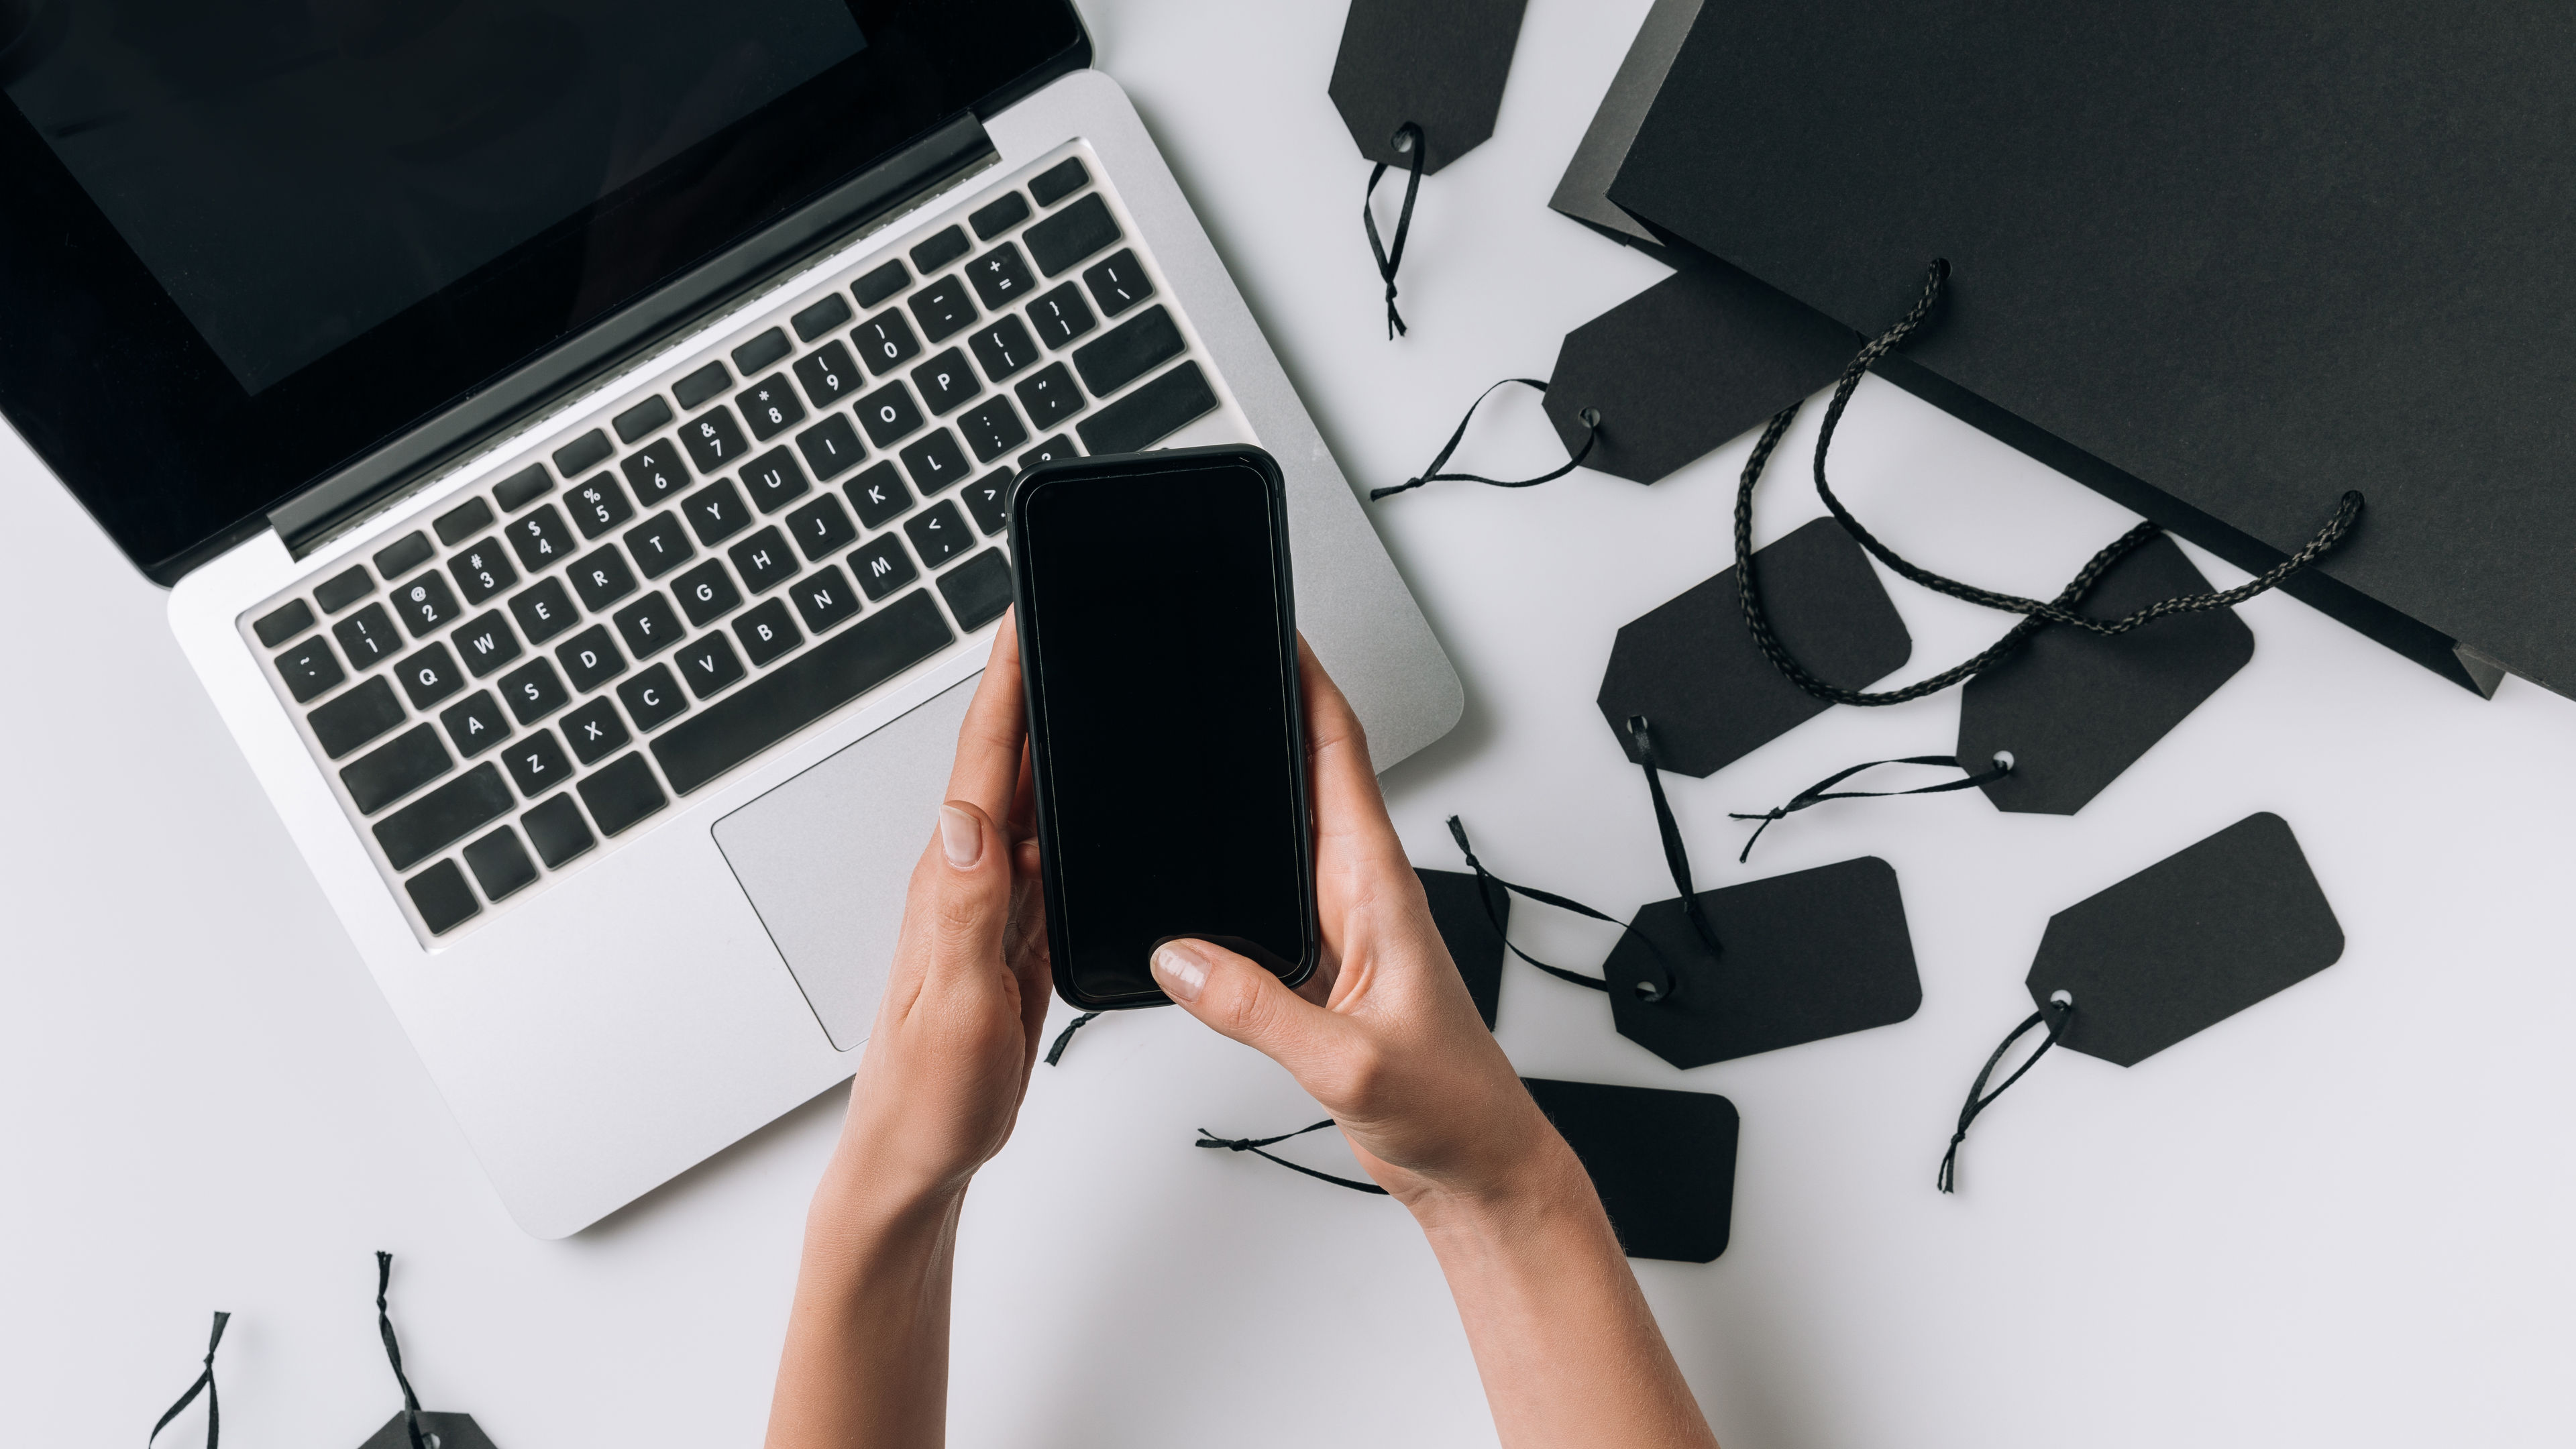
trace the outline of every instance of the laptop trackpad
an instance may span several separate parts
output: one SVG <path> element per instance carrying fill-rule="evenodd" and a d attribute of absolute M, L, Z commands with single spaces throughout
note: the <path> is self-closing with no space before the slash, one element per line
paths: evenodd
<path fill-rule="evenodd" d="M 846 1052 L 869 1035 L 898 934 L 909 877 L 931 835 L 953 761 L 958 733 L 980 675 L 965 680 L 717 822 L 713 834 L 834 1047 Z"/>

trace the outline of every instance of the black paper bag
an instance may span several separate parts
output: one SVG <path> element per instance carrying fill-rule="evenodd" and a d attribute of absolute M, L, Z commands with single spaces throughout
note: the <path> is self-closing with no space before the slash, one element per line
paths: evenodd
<path fill-rule="evenodd" d="M 1727 1098 L 1713 1094 L 1523 1078 L 1533 1097 L 1585 1166 L 1624 1252 L 1631 1257 L 1705 1263 L 1721 1255 L 1728 1244 L 1739 1129 L 1738 1112 Z"/>

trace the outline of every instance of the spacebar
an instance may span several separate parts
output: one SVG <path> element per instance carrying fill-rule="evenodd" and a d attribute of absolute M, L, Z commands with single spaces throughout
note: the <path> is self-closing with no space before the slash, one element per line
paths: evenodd
<path fill-rule="evenodd" d="M 652 750 L 673 790 L 685 795 L 951 643 L 955 636 L 926 591 L 915 591 L 749 685 L 739 693 L 687 719 L 654 741 Z"/>

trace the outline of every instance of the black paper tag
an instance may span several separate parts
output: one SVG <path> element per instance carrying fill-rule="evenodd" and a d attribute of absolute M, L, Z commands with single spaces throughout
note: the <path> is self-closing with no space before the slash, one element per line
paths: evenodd
<path fill-rule="evenodd" d="M 1392 145 L 1395 133 L 1408 122 L 1422 128 L 1424 174 L 1435 173 L 1491 136 L 1522 23 L 1525 0 L 1352 0 L 1328 92 L 1364 158 L 1401 169 L 1412 162 Z"/>
<path fill-rule="evenodd" d="M 420 1416 L 426 1449 L 496 1449 L 469 1414 L 423 1411 Z M 387 1423 L 361 1445 L 359 1449 L 411 1449 L 404 1413 L 397 1411 Z"/>
<path fill-rule="evenodd" d="M 2071 995 L 2074 1007 L 2059 1045 L 2128 1067 L 2330 966 L 2342 955 L 2344 935 L 2287 822 L 2276 814 L 2258 812 L 2052 917 L 2026 982 L 2032 999 L 2043 1006 L 2059 990 Z"/>
<path fill-rule="evenodd" d="M 1479 900 L 1480 886 L 1475 874 L 1415 868 L 1426 892 L 1435 926 L 1467 986 L 1485 1025 L 1491 1030 L 1496 1024 L 1505 952 L 1505 935 L 1494 925 L 1498 921 L 1509 928 L 1510 894 L 1498 887 L 1491 889 L 1490 914 L 1487 902 Z"/>
<path fill-rule="evenodd" d="M 1701 779 L 1829 708 L 1789 681 L 1755 644 L 1743 620 L 1736 571 L 1730 567 L 1619 629 L 1598 699 L 1604 717 L 1632 762 L 1638 758 L 1625 721 L 1640 714 L 1651 720 L 1661 768 Z M 1755 565 L 1770 617 L 1783 644 L 1804 664 L 1835 684 L 1862 688 L 1903 666 L 1912 653 L 1909 633 L 1864 552 L 1835 521 L 1823 517 L 1755 552 Z"/>
<path fill-rule="evenodd" d="M 1603 421 L 1584 466 L 1646 485 L 1662 479 L 1836 380 L 1862 340 L 1849 329 L 1724 262 L 1676 258 L 1682 270 L 1566 334 L 1553 369 L 1544 407 L 1569 454 L 1585 444 L 1584 410 L 1597 409 Z"/>
<path fill-rule="evenodd" d="M 1729 1242 L 1739 1126 L 1738 1112 L 1727 1098 L 1713 1094 L 1524 1078 L 1526 1087 L 1586 1168 L 1624 1252 L 1632 1257 L 1706 1263 L 1721 1255 Z"/>
<path fill-rule="evenodd" d="M 2012 656 L 1968 681 L 1963 690 L 1957 757 L 1973 770 L 2002 750 L 2014 757 L 2012 772 L 1981 787 L 1998 809 L 2021 813 L 2075 814 L 2251 660 L 2254 635 L 2232 609 L 2171 616 L 2108 639 L 2063 625 L 2040 629 Z M 2113 620 L 2171 597 L 2207 592 L 2211 584 L 2171 539 L 2159 535 L 2116 562 L 2079 606 L 2086 617 Z"/>
<path fill-rule="evenodd" d="M 1697 894 L 1723 950 L 1713 959 L 1674 898 L 1643 906 L 1605 962 L 1603 970 L 1617 1031 L 1679 1068 L 1691 1068 L 1904 1021 L 1915 1013 L 1923 996 L 1896 874 L 1886 860 L 1867 857 Z M 1676 988 L 1662 1000 L 1647 1000 L 1636 987 L 1658 984 L 1657 963 L 1672 974 Z"/>

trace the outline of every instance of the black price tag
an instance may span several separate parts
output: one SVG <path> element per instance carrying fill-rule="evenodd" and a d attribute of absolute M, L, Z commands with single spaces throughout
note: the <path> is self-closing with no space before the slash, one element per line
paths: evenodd
<path fill-rule="evenodd" d="M 469 1414 L 422 1411 L 419 1416 L 422 1449 L 496 1449 Z M 405 1413 L 397 1412 L 373 1435 L 361 1445 L 359 1449 L 413 1449 Z"/>
<path fill-rule="evenodd" d="M 1395 148 L 1396 133 L 1408 125 L 1420 129 L 1423 173 L 1435 173 L 1491 136 L 1522 23 L 1525 0 L 1351 0 L 1328 92 L 1364 158 L 1393 168 L 1411 167 L 1415 158 Z"/>
<path fill-rule="evenodd" d="M 1721 1255 L 1729 1243 L 1739 1127 L 1738 1112 L 1727 1098 L 1713 1094 L 1524 1078 L 1524 1082 L 1541 1109 L 1567 1141 L 1590 1176 L 1624 1252 L 1631 1257 L 1705 1263 Z"/>
<path fill-rule="evenodd" d="M 1509 893 L 1499 886 L 1482 886 L 1474 874 L 1417 868 L 1437 930 L 1465 982 L 1485 1025 L 1491 1030 L 1496 1024 L 1510 906 Z"/>

